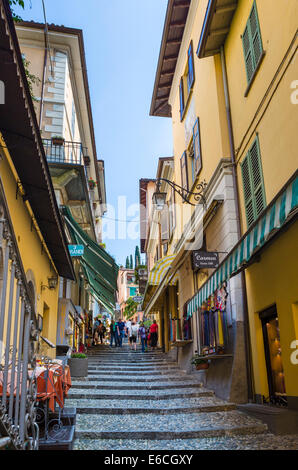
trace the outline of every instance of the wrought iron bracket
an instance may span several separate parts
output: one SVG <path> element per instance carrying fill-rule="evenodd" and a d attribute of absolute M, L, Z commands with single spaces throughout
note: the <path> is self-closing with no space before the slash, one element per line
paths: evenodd
<path fill-rule="evenodd" d="M 201 203 L 205 206 L 206 206 L 206 199 L 204 193 L 207 187 L 207 183 L 204 179 L 204 181 L 199 183 L 195 186 L 196 190 L 196 192 L 190 191 L 184 188 L 176 183 L 165 178 L 159 178 L 156 180 L 156 184 L 159 190 L 160 187 L 162 182 L 166 182 L 175 192 L 179 194 L 182 199 L 187 203 L 193 206 L 196 206 Z M 193 196 L 195 201 L 199 203 L 197 204 L 192 203 L 189 199 L 192 195 Z"/>

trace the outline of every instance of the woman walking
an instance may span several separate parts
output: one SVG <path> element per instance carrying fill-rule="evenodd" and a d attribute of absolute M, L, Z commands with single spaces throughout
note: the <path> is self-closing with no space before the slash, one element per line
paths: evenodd
<path fill-rule="evenodd" d="M 146 328 L 145 330 L 144 323 L 142 322 L 141 321 L 140 326 L 138 333 L 141 340 L 142 352 L 143 354 L 145 351 L 146 333 Z"/>
<path fill-rule="evenodd" d="M 158 334 L 158 326 L 156 320 L 154 320 L 152 325 L 150 327 L 150 341 L 152 350 L 155 350 L 156 346 L 157 348 Z"/>

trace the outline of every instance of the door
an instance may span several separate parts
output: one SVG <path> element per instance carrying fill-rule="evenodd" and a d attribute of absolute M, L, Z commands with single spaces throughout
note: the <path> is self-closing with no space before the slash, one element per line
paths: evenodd
<path fill-rule="evenodd" d="M 277 405 L 286 406 L 287 402 L 282 355 L 280 340 L 280 333 L 278 315 L 275 305 L 260 313 L 260 318 L 262 322 L 263 337 L 268 381 L 269 393 L 269 402 Z"/>

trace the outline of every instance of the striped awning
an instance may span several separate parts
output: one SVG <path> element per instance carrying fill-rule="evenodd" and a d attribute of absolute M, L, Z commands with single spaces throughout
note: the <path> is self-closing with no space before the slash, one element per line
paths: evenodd
<path fill-rule="evenodd" d="M 168 273 L 169 270 L 176 256 L 174 255 L 169 255 L 157 261 L 154 267 L 151 271 L 149 275 L 148 282 L 149 285 L 158 286 L 163 280 Z M 170 285 L 173 285 L 172 280 Z M 175 284 L 178 281 L 176 280 Z"/>
<path fill-rule="evenodd" d="M 222 284 L 246 266 L 251 259 L 276 232 L 287 222 L 294 210 L 298 208 L 298 177 L 296 172 L 288 185 L 279 195 L 264 211 L 248 232 L 244 235 L 238 243 L 224 260 L 219 267 L 188 303 L 188 319 L 192 316 L 194 312 L 200 308 L 204 301 L 218 289 L 222 286 Z"/>

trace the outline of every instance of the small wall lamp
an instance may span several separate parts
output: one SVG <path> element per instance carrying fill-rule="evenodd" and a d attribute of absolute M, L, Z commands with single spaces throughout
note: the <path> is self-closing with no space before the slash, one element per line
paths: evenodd
<path fill-rule="evenodd" d="M 41 284 L 41 290 L 48 289 L 52 291 L 56 289 L 58 285 L 58 278 L 57 276 L 53 276 L 48 278 L 48 285 Z"/>

